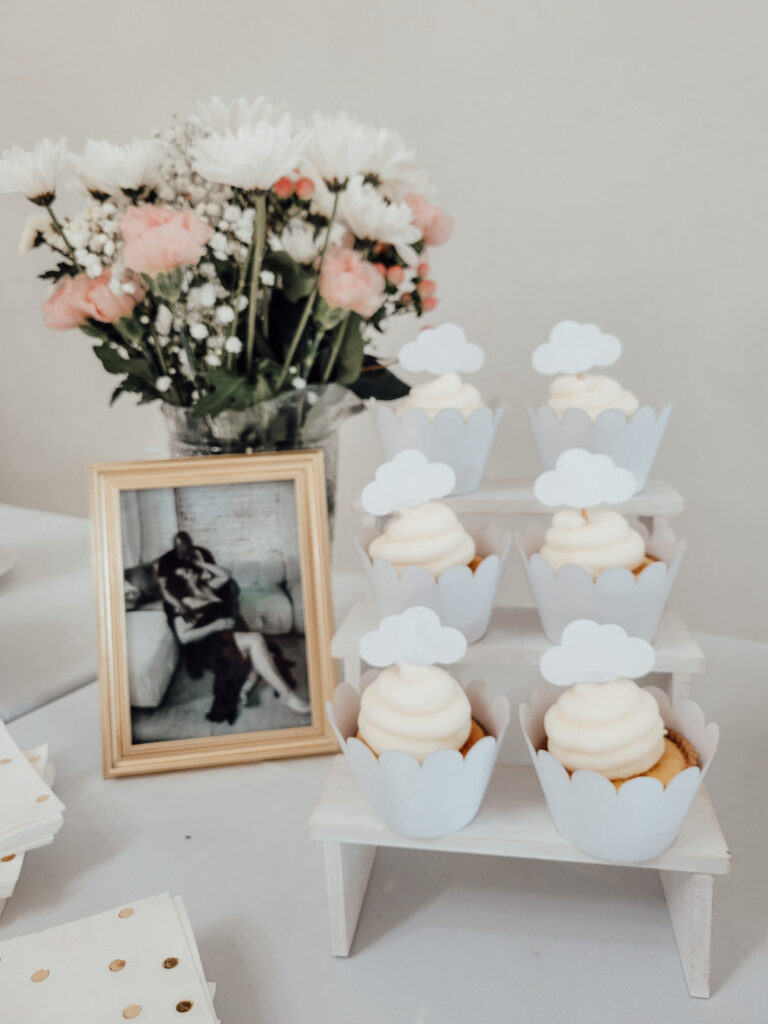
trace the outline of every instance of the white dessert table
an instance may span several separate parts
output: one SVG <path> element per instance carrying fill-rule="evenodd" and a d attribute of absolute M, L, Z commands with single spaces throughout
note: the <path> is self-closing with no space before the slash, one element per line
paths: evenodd
<path fill-rule="evenodd" d="M 282 1024 L 438 1024 L 543 1020 L 549 1024 L 607 1024 L 678 1020 L 691 1024 L 762 1024 L 768 999 L 768 884 L 764 868 L 768 818 L 764 813 L 767 644 L 696 635 L 708 661 L 708 673 L 697 682 L 697 698 L 722 728 L 722 742 L 707 780 L 707 790 L 730 843 L 734 868 L 715 885 L 711 999 L 691 1000 L 686 991 L 658 872 L 583 862 L 551 862 L 385 847 L 377 853 L 350 959 L 330 954 L 322 846 L 308 840 L 306 823 L 327 780 L 333 758 L 317 758 L 107 781 L 102 780 L 96 689 L 90 685 L 16 720 L 10 729 L 25 749 L 47 741 L 58 770 L 56 789 L 67 805 L 64 825 L 53 846 L 30 853 L 0 923 L 3 939 L 81 917 L 135 898 L 167 890 L 185 897 L 207 975 L 218 980 L 216 1007 L 223 1022 L 278 1021 Z"/>
<path fill-rule="evenodd" d="M 0 504 L 0 547 L 10 548 L 16 557 L 14 566 L 0 577 L 0 718 L 7 721 L 83 685 L 95 677 L 97 669 L 96 639 L 91 560 L 90 521 L 84 518 Z"/>

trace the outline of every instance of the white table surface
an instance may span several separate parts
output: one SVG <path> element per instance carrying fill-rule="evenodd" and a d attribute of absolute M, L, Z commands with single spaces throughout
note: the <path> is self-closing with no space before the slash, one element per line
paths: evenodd
<path fill-rule="evenodd" d="M 522 861 L 395 849 L 379 851 L 350 960 L 330 955 L 321 847 L 307 839 L 307 821 L 327 775 L 328 757 L 110 781 L 101 780 L 96 687 L 90 685 L 15 721 L 10 730 L 25 748 L 48 740 L 58 771 L 56 789 L 68 806 L 64 826 L 53 846 L 29 854 L 17 888 L 0 921 L 0 938 L 23 934 L 165 890 L 183 895 L 200 947 L 207 978 L 218 982 L 216 1005 L 223 1024 L 529 1024 L 647 1024 L 651 1022 L 764 1023 L 768 998 L 768 876 L 764 868 L 768 834 L 764 786 L 768 645 L 697 635 L 709 660 L 708 675 L 697 682 L 696 696 L 723 729 L 722 742 L 706 784 L 734 857 L 731 876 L 716 879 L 712 995 L 709 1001 L 688 998 L 657 874 L 620 867 Z"/>
<path fill-rule="evenodd" d="M 95 618 L 91 561 L 91 539 L 89 519 L 0 504 L 0 546 L 11 548 L 17 557 L 14 567 L 0 578 L 0 718 L 6 721 L 71 691 L 95 678 L 97 670 Z"/>

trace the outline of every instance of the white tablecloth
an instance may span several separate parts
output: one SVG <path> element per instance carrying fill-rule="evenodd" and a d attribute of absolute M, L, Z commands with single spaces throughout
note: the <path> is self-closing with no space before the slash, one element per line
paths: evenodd
<path fill-rule="evenodd" d="M 768 885 L 765 867 L 768 832 L 765 799 L 767 645 L 699 635 L 710 663 L 707 677 L 693 679 L 694 693 L 724 734 L 706 784 L 734 856 L 732 875 L 716 880 L 712 996 L 707 1002 L 688 998 L 657 874 L 640 869 L 521 861 L 386 849 L 378 854 L 350 960 L 330 956 L 321 848 L 307 839 L 306 822 L 324 782 L 327 757 L 108 781 L 102 781 L 96 687 L 91 685 L 15 721 L 10 731 L 25 748 L 48 740 L 59 771 L 56 788 L 68 807 L 63 828 L 53 846 L 30 854 L 0 924 L 2 938 L 37 930 L 164 890 L 183 895 L 199 942 L 207 977 L 218 982 L 216 1005 L 223 1024 L 529 1024 L 644 1024 L 659 1022 L 763 1024 L 768 1002 Z M 518 700 L 530 690 L 511 667 L 507 674 L 510 697 Z"/>
<path fill-rule="evenodd" d="M 12 549 L 16 556 L 15 566 L 0 578 L 0 718 L 7 721 L 85 684 L 97 675 L 95 612 L 92 578 L 90 524 L 87 519 L 0 504 L 0 546 Z"/>

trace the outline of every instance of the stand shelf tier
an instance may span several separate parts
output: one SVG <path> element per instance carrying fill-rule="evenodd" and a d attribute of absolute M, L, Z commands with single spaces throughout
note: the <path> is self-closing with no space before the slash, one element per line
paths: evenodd
<path fill-rule="evenodd" d="M 342 754 L 336 757 L 323 792 L 309 822 L 310 837 L 324 844 L 331 927 L 332 952 L 339 957 L 349 955 L 377 847 L 393 847 L 576 863 L 609 864 L 580 851 L 563 838 L 553 824 L 533 767 L 497 764 L 481 808 L 475 820 L 458 832 L 433 840 L 414 839 L 393 833 L 373 817 Z M 730 854 L 704 787 L 698 792 L 677 841 L 659 857 L 632 867 L 659 869 L 690 995 L 709 996 L 713 877 L 729 872 Z"/>
<path fill-rule="evenodd" d="M 449 496 L 440 500 L 450 505 L 459 516 L 468 515 L 509 516 L 516 515 L 552 515 L 552 509 L 539 503 L 534 496 L 532 482 L 487 481 L 479 490 L 466 494 Z M 685 502 L 679 491 L 670 483 L 660 480 L 650 480 L 643 492 L 616 507 L 622 514 L 644 518 L 649 517 L 668 518 L 682 515 L 685 510 Z M 364 512 L 357 500 L 354 505 L 355 512 Z"/>
<path fill-rule="evenodd" d="M 469 646 L 458 664 L 481 665 L 538 665 L 541 656 L 551 645 L 543 634 L 536 609 L 528 607 L 498 606 L 494 610 L 489 628 L 484 637 Z M 672 675 L 671 697 L 676 700 L 687 694 L 689 676 L 704 672 L 705 661 L 703 652 L 677 612 L 667 610 L 663 615 L 653 644 L 656 654 L 655 671 Z M 358 649 L 361 636 L 376 629 L 381 617 L 374 603 L 359 603 L 352 606 L 332 640 L 331 650 L 333 657 L 342 660 L 345 681 L 359 687 L 363 666 Z"/>

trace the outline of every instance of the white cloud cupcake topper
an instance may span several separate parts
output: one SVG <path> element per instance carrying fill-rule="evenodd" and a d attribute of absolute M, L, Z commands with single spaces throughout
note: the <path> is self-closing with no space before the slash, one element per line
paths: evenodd
<path fill-rule="evenodd" d="M 635 478 L 629 470 L 616 466 L 608 455 L 590 453 L 581 447 L 565 450 L 557 459 L 554 470 L 549 470 L 541 474 L 534 483 L 534 495 L 542 504 L 553 507 L 564 505 L 573 508 L 589 508 L 603 503 L 618 504 L 628 500 L 637 490 Z"/>
<path fill-rule="evenodd" d="M 415 372 L 424 371 L 436 374 L 451 372 L 464 373 L 474 373 L 484 365 L 485 357 L 482 348 L 468 340 L 463 329 L 455 324 L 447 323 L 432 329 L 422 330 L 417 339 L 404 345 L 399 352 L 399 363 L 407 370 Z"/>
<path fill-rule="evenodd" d="M 462 658 L 467 648 L 467 642 L 459 630 L 441 625 L 440 619 L 434 611 L 424 606 L 414 606 L 399 614 L 391 615 L 382 619 L 377 630 L 365 634 L 360 640 L 359 649 L 360 655 L 367 663 L 376 667 L 385 667 L 399 662 L 426 665 L 454 663 Z"/>
<path fill-rule="evenodd" d="M 434 499 L 446 496 L 454 489 L 456 479 L 454 470 L 446 464 L 437 462 L 431 463 L 422 452 L 411 448 L 400 452 L 389 462 L 384 463 L 377 469 L 374 480 L 363 489 L 361 499 L 362 507 L 372 515 L 382 516 L 402 508 L 416 507 Z"/>
<path fill-rule="evenodd" d="M 614 336 L 603 333 L 596 324 L 582 324 L 572 321 L 561 321 L 551 330 L 548 342 L 537 347 L 532 354 L 532 367 L 539 373 L 545 375 L 582 373 L 593 367 L 603 367 L 611 365 L 619 359 L 622 349 L 621 342 Z"/>
<path fill-rule="evenodd" d="M 652 670 L 655 662 L 655 654 L 652 645 L 646 641 L 635 637 L 630 637 L 622 627 L 614 624 L 600 624 L 588 619 L 579 619 L 568 624 L 563 631 L 560 645 L 552 647 L 541 657 L 539 665 L 542 676 L 549 682 L 557 686 L 566 687 L 578 682 L 609 682 L 622 677 L 634 679 L 645 675 Z"/>

